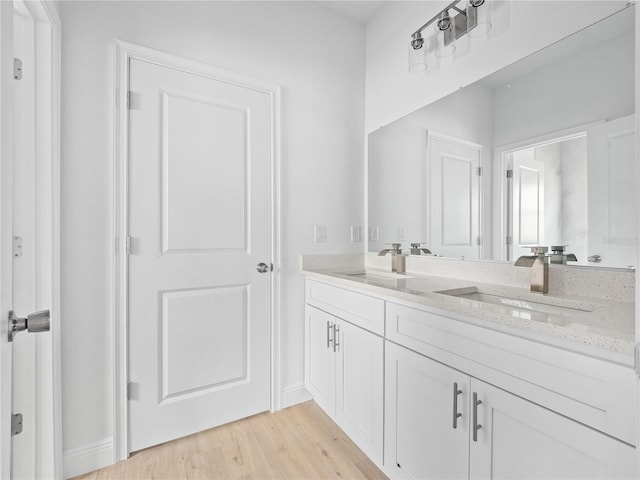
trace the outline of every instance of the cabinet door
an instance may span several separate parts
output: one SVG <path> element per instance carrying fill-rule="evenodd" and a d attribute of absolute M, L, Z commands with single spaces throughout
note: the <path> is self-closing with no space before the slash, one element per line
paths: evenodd
<path fill-rule="evenodd" d="M 315 401 L 329 416 L 334 417 L 335 413 L 335 379 L 336 357 L 333 346 L 333 326 L 338 321 L 335 317 L 306 304 L 306 314 L 305 335 L 306 339 L 305 360 L 305 386 L 312 395 Z"/>
<path fill-rule="evenodd" d="M 468 406 L 470 387 L 470 377 L 421 355 L 387 341 L 385 365 L 385 436 L 384 469 L 386 474 L 393 478 L 434 479 L 460 479 L 468 477 L 469 428 Z"/>
<path fill-rule="evenodd" d="M 338 354 L 336 359 L 337 363 L 336 377 L 336 422 L 351 439 L 377 464 L 382 465 L 384 414 L 383 404 L 384 386 L 383 380 L 384 368 L 384 341 L 381 337 L 340 319 L 336 336 Z"/>
<path fill-rule="evenodd" d="M 472 387 L 471 416 L 474 412 L 473 392 L 481 403 L 477 407 L 477 422 L 481 427 L 477 432 L 477 440 L 473 439 L 473 420 L 471 428 L 470 457 L 470 479 L 602 479 L 635 478 L 634 461 L 635 449 L 631 446 L 544 408 L 473 378 Z"/>

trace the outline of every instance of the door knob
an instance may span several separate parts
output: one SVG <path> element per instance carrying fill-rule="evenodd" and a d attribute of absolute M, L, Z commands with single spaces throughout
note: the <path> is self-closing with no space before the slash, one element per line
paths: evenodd
<path fill-rule="evenodd" d="M 595 263 L 599 263 L 602 261 L 602 257 L 599 255 L 592 255 L 587 258 L 588 262 Z"/>
<path fill-rule="evenodd" d="M 9 321 L 8 335 L 8 339 L 11 343 L 14 337 L 18 332 L 26 330 L 32 333 L 45 332 L 50 330 L 50 310 L 43 310 L 41 311 L 35 312 L 29 315 L 25 318 L 17 317 L 13 311 L 9 311 L 8 323 Z"/>
<path fill-rule="evenodd" d="M 269 265 L 265 263 L 262 262 L 258 264 L 256 270 L 260 273 L 265 273 L 273 270 L 273 267 L 270 263 Z"/>

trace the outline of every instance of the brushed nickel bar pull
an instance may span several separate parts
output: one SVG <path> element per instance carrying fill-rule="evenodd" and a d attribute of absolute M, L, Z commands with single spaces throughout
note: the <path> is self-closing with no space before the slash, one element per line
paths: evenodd
<path fill-rule="evenodd" d="M 457 422 L 459 417 L 462 417 L 462 413 L 458 413 L 458 396 L 463 392 L 458 387 L 458 385 L 455 381 L 453 384 L 453 429 L 457 429 Z"/>
<path fill-rule="evenodd" d="M 333 338 L 333 351 L 337 353 L 337 348 L 340 344 L 338 340 L 340 336 L 338 336 L 340 331 L 339 327 L 335 324 L 333 326 L 333 333 L 334 331 Z"/>
<path fill-rule="evenodd" d="M 478 400 L 478 395 L 475 391 L 473 394 L 473 441 L 477 443 L 477 434 L 478 430 L 482 428 L 482 425 L 478 424 L 477 419 L 477 414 L 478 406 L 483 402 L 480 400 Z"/>
<path fill-rule="evenodd" d="M 327 320 L 326 325 L 327 332 L 326 339 L 326 347 L 329 348 L 331 347 L 331 344 L 333 340 L 331 337 L 330 330 L 331 332 L 331 322 Z"/>

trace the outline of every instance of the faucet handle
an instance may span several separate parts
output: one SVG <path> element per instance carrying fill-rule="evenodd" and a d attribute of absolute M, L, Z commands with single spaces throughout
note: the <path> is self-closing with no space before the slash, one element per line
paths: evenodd
<path fill-rule="evenodd" d="M 386 245 L 391 245 L 391 249 L 393 250 L 397 250 L 401 249 L 402 244 L 400 243 L 391 243 Z"/>
<path fill-rule="evenodd" d="M 547 253 L 548 251 L 548 247 L 544 246 L 533 246 L 535 247 L 531 247 L 531 252 L 536 255 L 543 255 Z"/>
<path fill-rule="evenodd" d="M 550 248 L 553 253 L 556 254 L 563 254 L 565 250 L 566 247 L 568 247 L 568 245 L 552 245 Z"/>

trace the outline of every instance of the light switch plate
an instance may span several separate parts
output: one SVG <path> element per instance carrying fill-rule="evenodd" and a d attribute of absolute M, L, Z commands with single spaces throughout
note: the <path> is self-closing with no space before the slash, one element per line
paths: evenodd
<path fill-rule="evenodd" d="M 376 226 L 374 227 L 369 227 L 369 241 L 372 242 L 377 242 L 378 240 L 378 227 Z"/>
<path fill-rule="evenodd" d="M 314 226 L 314 242 L 317 243 L 321 243 L 326 242 L 326 226 L 317 224 L 315 225 Z"/>
<path fill-rule="evenodd" d="M 357 243 L 362 241 L 362 228 L 359 226 L 351 226 L 351 242 L 353 243 Z"/>

